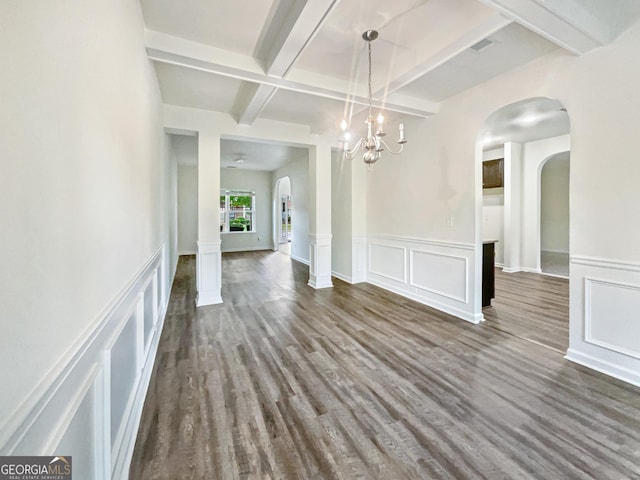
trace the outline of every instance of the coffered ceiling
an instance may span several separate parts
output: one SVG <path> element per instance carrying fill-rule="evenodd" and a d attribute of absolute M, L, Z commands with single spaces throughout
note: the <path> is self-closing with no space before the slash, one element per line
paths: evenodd
<path fill-rule="evenodd" d="M 360 36 L 367 29 L 379 30 L 379 38 L 373 42 L 373 90 L 376 104 L 398 114 L 425 117 L 437 114 L 441 101 L 558 48 L 579 55 L 611 41 L 640 15 L 640 2 L 625 0 L 431 0 L 159 0 L 141 0 L 146 29 L 147 56 L 153 59 L 164 103 L 229 113 L 238 123 L 250 125 L 259 117 L 308 125 L 314 134 L 336 129 L 342 118 L 362 111 L 367 103 L 367 67 L 366 44 Z"/>

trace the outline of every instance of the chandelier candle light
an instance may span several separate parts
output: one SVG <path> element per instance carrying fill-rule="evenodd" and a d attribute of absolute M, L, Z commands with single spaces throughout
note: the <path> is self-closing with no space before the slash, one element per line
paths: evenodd
<path fill-rule="evenodd" d="M 363 158 L 364 162 L 370 166 L 381 158 L 384 147 L 391 153 L 395 155 L 400 154 L 403 150 L 404 145 L 407 141 L 404 135 L 404 124 L 399 123 L 399 138 L 397 142 L 400 146 L 399 150 L 395 152 L 387 145 L 383 138 L 386 135 L 383 128 L 384 117 L 380 112 L 377 118 L 377 127 L 374 135 L 373 130 L 374 118 L 372 112 L 372 63 L 371 42 L 378 37 L 378 32 L 374 30 L 367 30 L 362 34 L 362 38 L 368 42 L 368 116 L 365 122 L 367 125 L 367 136 L 359 139 L 351 150 L 349 147 L 350 134 L 347 130 L 348 125 L 346 120 L 342 119 L 341 128 L 343 132 L 343 150 L 346 158 L 353 159 L 355 155 L 360 149 L 364 149 Z"/>

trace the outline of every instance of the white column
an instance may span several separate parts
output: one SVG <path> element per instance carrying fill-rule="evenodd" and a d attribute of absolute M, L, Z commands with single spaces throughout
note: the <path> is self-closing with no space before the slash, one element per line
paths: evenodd
<path fill-rule="evenodd" d="M 522 230 L 521 226 L 522 212 L 522 177 L 523 149 L 521 143 L 507 142 L 504 146 L 504 241 L 503 249 L 504 261 L 504 271 L 510 273 L 522 270 L 521 261 Z"/>
<path fill-rule="evenodd" d="M 333 286 L 331 276 L 331 172 L 331 147 L 328 143 L 309 147 L 309 247 L 310 273 L 308 285 L 314 288 L 324 288 Z"/>
<path fill-rule="evenodd" d="M 220 159 L 220 133 L 209 131 L 200 131 L 198 139 L 198 244 L 196 272 L 198 293 L 196 305 L 201 306 L 222 303 L 221 292 L 221 244 L 219 226 Z"/>
<path fill-rule="evenodd" d="M 366 166 L 359 156 L 355 160 L 350 161 L 352 170 L 351 181 L 351 188 L 352 200 L 351 204 L 352 212 L 352 283 L 366 282 L 368 254 L 367 253 L 367 244 L 366 213 L 367 209 L 366 200 L 366 184 L 368 171 Z"/>

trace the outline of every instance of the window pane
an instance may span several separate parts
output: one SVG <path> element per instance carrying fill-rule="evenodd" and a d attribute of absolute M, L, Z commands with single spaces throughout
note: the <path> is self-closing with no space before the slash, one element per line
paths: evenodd
<path fill-rule="evenodd" d="M 246 210 L 250 210 L 252 207 L 252 196 L 248 195 L 232 195 L 229 197 L 230 201 L 230 209 L 235 211 L 239 210 L 241 211 Z"/>
<path fill-rule="evenodd" d="M 219 216 L 220 218 L 220 232 L 227 232 L 228 230 L 227 225 L 225 219 L 225 213 L 221 211 Z"/>

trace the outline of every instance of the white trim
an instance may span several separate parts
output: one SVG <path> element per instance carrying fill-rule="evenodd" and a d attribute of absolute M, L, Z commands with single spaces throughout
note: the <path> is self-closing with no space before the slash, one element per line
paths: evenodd
<path fill-rule="evenodd" d="M 309 266 L 310 264 L 309 260 L 307 260 L 301 257 L 296 256 L 292 254 L 290 256 L 291 259 Z"/>
<path fill-rule="evenodd" d="M 475 245 L 471 243 L 454 242 L 437 240 L 431 240 L 414 237 L 407 237 L 376 234 L 368 234 L 369 239 L 373 238 L 383 240 L 390 240 L 395 241 L 416 243 L 426 245 L 442 247 L 451 247 L 451 248 L 475 251 Z"/>
<path fill-rule="evenodd" d="M 198 241 L 198 253 L 196 256 L 196 277 L 197 289 L 196 306 L 198 307 L 223 303 L 221 295 L 221 240 L 217 240 L 210 242 L 204 242 Z M 205 281 L 211 287 L 207 290 L 204 289 Z M 211 261 L 204 261 L 208 259 Z"/>
<path fill-rule="evenodd" d="M 45 378 L 35 389 L 3 426 L 1 434 L 0 455 L 9 455 L 22 452 L 38 455 L 48 454 L 66 435 L 72 422 L 82 421 L 88 437 L 93 439 L 93 453 L 86 460 L 93 465 L 97 479 L 104 480 L 108 478 L 123 479 L 127 478 L 145 398 L 167 309 L 168 295 L 164 292 L 156 292 L 159 272 L 166 272 L 164 244 L 150 258 L 127 285 L 100 315 L 90 331 L 66 353 Z M 129 391 L 122 393 L 128 398 L 115 443 L 111 437 L 111 390 L 112 368 L 110 348 L 118 342 L 118 337 L 129 322 L 135 322 L 135 338 L 130 339 L 128 354 L 138 362 L 143 349 L 144 364 L 132 365 L 134 382 Z M 144 322 L 144 294 L 151 295 L 153 322 L 157 327 L 150 332 L 152 339 L 148 348 L 140 336 L 140 322 Z M 94 418 L 79 418 L 76 413 L 90 391 Z M 158 297 L 163 301 L 157 306 Z"/>
<path fill-rule="evenodd" d="M 222 253 L 232 253 L 248 251 L 273 251 L 272 247 L 268 246 L 254 246 L 250 247 L 241 247 L 228 249 L 224 249 L 220 252 Z"/>
<path fill-rule="evenodd" d="M 88 392 L 90 391 L 99 372 L 99 365 L 94 365 L 90 370 L 83 381 L 82 381 L 73 398 L 67 400 L 69 404 L 53 429 L 44 448 L 44 451 L 52 452 L 59 444 L 74 418 L 80 406 L 86 397 Z"/>
<path fill-rule="evenodd" d="M 560 254 L 569 255 L 570 252 L 567 250 L 546 249 L 545 249 L 541 249 L 540 252 L 543 253 L 551 253 Z"/>
<path fill-rule="evenodd" d="M 407 248 L 394 245 L 383 244 L 377 243 L 369 242 L 368 257 L 368 272 L 388 279 L 403 283 L 407 283 L 408 274 L 406 266 L 407 262 Z M 371 267 L 372 263 L 371 258 L 371 246 L 375 246 L 382 247 L 392 249 L 402 250 L 403 254 L 402 278 L 397 278 L 387 274 L 373 270 Z"/>
<path fill-rule="evenodd" d="M 636 386 L 640 387 L 640 374 L 636 371 L 625 368 L 597 358 L 570 348 L 567 352 L 564 358 L 570 361 L 613 377 Z"/>
<path fill-rule="evenodd" d="M 352 277 L 339 273 L 335 271 L 332 271 L 332 276 L 337 278 L 341 280 L 350 284 L 353 284 Z"/>
<path fill-rule="evenodd" d="M 508 273 L 517 273 L 523 271 L 519 268 L 502 268 L 503 272 Z"/>
<path fill-rule="evenodd" d="M 311 240 L 315 240 L 317 245 L 321 245 L 330 244 L 331 240 L 332 240 L 333 236 L 332 234 L 308 234 L 308 238 Z"/>
<path fill-rule="evenodd" d="M 615 259 L 607 259 L 599 257 L 594 257 L 575 255 L 570 255 L 570 264 L 589 266 L 612 269 L 613 270 L 625 271 L 640 272 L 640 263 L 626 261 Z"/>
<path fill-rule="evenodd" d="M 469 291 L 468 287 L 469 281 L 469 272 L 468 259 L 464 257 L 453 255 L 414 249 L 409 249 L 410 266 L 409 273 L 409 285 L 420 289 L 426 291 L 457 301 L 468 303 L 469 299 Z M 458 259 L 464 261 L 464 291 L 465 289 L 464 297 L 458 297 L 439 290 L 429 288 L 425 286 L 422 286 L 414 282 L 414 266 L 413 268 L 414 260 L 414 252 L 421 253 L 429 255 L 445 257 Z"/>
<path fill-rule="evenodd" d="M 471 314 L 454 306 L 437 301 L 400 288 L 392 284 L 382 281 L 374 279 L 369 279 L 368 282 L 374 285 L 402 296 L 416 301 L 420 303 L 454 316 L 458 318 L 477 325 L 485 319 L 481 313 L 476 315 Z"/>
<path fill-rule="evenodd" d="M 181 251 L 177 252 L 177 256 L 180 257 L 178 256 L 196 255 L 198 251 L 194 250 L 190 251 Z"/>
<path fill-rule="evenodd" d="M 585 276 L 584 279 L 585 290 L 584 305 L 584 342 L 610 350 L 614 352 L 628 356 L 640 360 L 640 352 L 630 350 L 626 348 L 611 344 L 607 342 L 593 338 L 591 330 L 592 324 L 592 313 L 591 309 L 592 291 L 592 284 L 598 284 L 633 290 L 640 292 L 640 286 L 632 284 L 603 280 Z"/>
<path fill-rule="evenodd" d="M 140 281 L 151 265 L 164 260 L 164 245 L 162 245 L 128 282 L 124 288 L 113 298 L 84 331 L 76 342 L 64 353 L 14 411 L 8 415 L 4 424 L 0 425 L 0 454 L 9 456 L 16 446 L 24 437 L 38 417 L 47 408 L 48 404 L 55 395 L 60 386 L 59 379 L 66 379 L 71 371 L 94 343 L 113 316 L 130 298 L 135 285 Z"/>
<path fill-rule="evenodd" d="M 525 267 L 521 267 L 518 271 L 529 273 L 541 274 L 543 273 L 541 269 L 539 268 L 533 268 Z M 509 273 L 516 273 L 514 272 L 506 272 Z"/>

